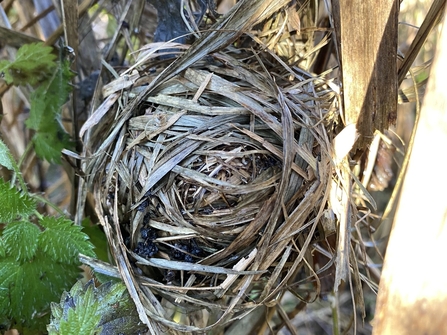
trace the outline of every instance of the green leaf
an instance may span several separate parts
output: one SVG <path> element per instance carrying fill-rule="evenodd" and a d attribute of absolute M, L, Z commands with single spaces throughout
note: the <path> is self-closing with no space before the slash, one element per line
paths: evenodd
<path fill-rule="evenodd" d="M 19 264 L 11 259 L 0 259 L 0 315 L 10 315 L 10 300 L 8 296 L 9 294 L 9 290 L 14 284 L 15 275 L 19 270 Z"/>
<path fill-rule="evenodd" d="M 53 126 L 56 117 L 60 115 L 62 105 L 67 101 L 68 96 L 72 89 L 70 83 L 73 73 L 71 72 L 69 63 L 66 61 L 60 65 L 48 83 L 40 86 L 35 90 L 31 96 L 31 107 L 29 119 L 25 122 L 28 127 L 37 131 L 45 130 L 49 131 Z"/>
<path fill-rule="evenodd" d="M 0 78 L 2 78 L 9 84 L 11 84 L 13 82 L 13 78 L 11 74 L 9 72 L 9 68 L 11 65 L 13 63 L 7 60 L 1 60 L 0 63 Z"/>
<path fill-rule="evenodd" d="M 15 162 L 13 157 L 8 148 L 2 140 L 0 138 L 0 164 L 10 170 L 15 170 Z"/>
<path fill-rule="evenodd" d="M 2 237 L 0 237 L 0 259 L 6 257 L 6 248 L 5 243 Z"/>
<path fill-rule="evenodd" d="M 82 252 L 94 257 L 93 248 L 87 237 L 78 226 L 74 226 L 71 221 L 63 218 L 44 217 L 39 223 L 45 230 L 41 231 L 36 225 L 25 221 L 9 223 L 4 229 L 0 238 L 0 315 L 6 315 L 9 319 L 21 333 L 37 334 L 43 331 L 49 322 L 49 309 L 51 301 L 58 301 L 63 291 L 68 289 L 75 281 L 79 273 L 79 266 L 78 253 Z"/>
<path fill-rule="evenodd" d="M 1 311 L 0 314 L 0 328 L 3 329 L 11 329 L 11 323 L 10 321 L 5 314 L 1 314 Z"/>
<path fill-rule="evenodd" d="M 30 260 L 35 256 L 37 249 L 38 243 L 37 243 L 40 232 L 39 228 L 35 225 L 29 222 L 23 221 L 17 222 L 9 223 L 6 227 L 3 232 L 3 236 L 6 248 L 7 254 L 20 263 L 23 263 Z"/>
<path fill-rule="evenodd" d="M 36 204 L 34 200 L 25 194 L 20 192 L 9 184 L 4 181 L 0 177 L 0 222 L 6 223 L 15 220 L 18 216 L 26 217 L 33 213 L 36 208 Z"/>
<path fill-rule="evenodd" d="M 69 67 L 69 63 L 65 60 L 59 67 L 47 85 L 42 85 L 34 91 L 31 97 L 31 104 L 30 115 L 26 123 L 27 127 L 36 131 L 36 133 L 33 138 L 33 142 L 35 146 L 36 154 L 41 158 L 45 159 L 50 162 L 60 163 L 61 159 L 61 150 L 70 146 L 69 137 L 59 121 L 63 105 L 64 105 L 68 98 L 72 88 L 70 82 L 73 75 Z"/>
<path fill-rule="evenodd" d="M 99 303 L 95 299 L 93 289 L 93 285 L 90 285 L 84 295 L 80 295 L 73 304 L 77 307 L 68 309 L 68 315 L 66 320 L 61 320 L 60 327 L 60 334 L 99 334 L 101 330 L 98 326 L 101 316 L 98 311 Z"/>
<path fill-rule="evenodd" d="M 0 61 L 0 73 L 4 73 L 4 79 L 9 84 L 13 83 L 15 85 L 25 85 L 27 84 L 34 85 L 43 81 L 49 76 L 50 76 L 56 66 L 55 60 L 56 56 L 52 52 L 52 47 L 46 46 L 42 43 L 32 43 L 23 45 L 17 52 L 15 61 L 11 62 L 7 61 Z"/>
<path fill-rule="evenodd" d="M 78 264 L 78 254 L 82 253 L 89 256 L 95 257 L 93 250 L 93 246 L 88 239 L 87 235 L 81 231 L 82 227 L 74 225 L 72 221 L 62 217 L 57 218 L 53 217 L 45 217 L 38 223 L 46 229 L 40 234 L 38 241 L 39 246 L 52 260 L 64 262 L 70 264 Z"/>
<path fill-rule="evenodd" d="M 139 317 L 134 304 L 128 293 L 126 288 L 123 282 L 109 282 L 100 286 L 97 290 L 96 296 L 101 303 L 99 311 L 102 316 L 100 324 L 102 327 L 102 334 L 139 334 L 144 331 L 145 326 L 140 323 Z"/>
<path fill-rule="evenodd" d="M 108 251 L 108 245 L 106 236 L 104 232 L 100 228 L 98 224 L 92 224 L 89 218 L 82 219 L 83 232 L 88 235 L 91 242 L 94 246 L 94 250 L 97 258 L 105 262 L 109 262 Z"/>
<path fill-rule="evenodd" d="M 38 252 L 31 261 L 20 264 L 14 261 L 12 257 L 5 258 L 0 260 L 0 313 L 4 312 L 11 319 L 16 323 L 19 328 L 28 327 L 37 329 L 44 329 L 49 320 L 49 306 L 51 301 L 58 301 L 60 296 L 64 290 L 68 289 L 76 279 L 79 274 L 79 270 L 76 266 L 63 264 L 49 260 L 43 253 Z"/>
<path fill-rule="evenodd" d="M 35 151 L 37 155 L 41 158 L 54 163 L 60 164 L 61 160 L 61 151 L 65 148 L 69 147 L 70 143 L 68 139 L 68 135 L 63 131 L 59 131 L 55 133 L 51 132 L 40 132 L 36 133 L 32 140 L 33 140 Z"/>
<path fill-rule="evenodd" d="M 103 335 L 114 334 L 139 334 L 145 331 L 145 326 L 140 323 L 136 309 L 126 289 L 125 285 L 121 282 L 114 283 L 110 282 L 102 285 L 98 288 L 94 288 L 93 281 L 89 282 L 83 286 L 79 280 L 68 293 L 66 292 L 62 295 L 60 304 L 51 304 L 52 313 L 51 322 L 47 328 L 50 334 L 99 334 Z"/>

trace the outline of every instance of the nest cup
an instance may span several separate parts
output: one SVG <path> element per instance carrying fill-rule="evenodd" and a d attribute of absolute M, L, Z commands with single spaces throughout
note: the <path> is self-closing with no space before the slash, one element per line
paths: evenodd
<path fill-rule="evenodd" d="M 174 77 L 157 83 L 155 90 L 143 94 L 145 83 L 160 79 L 157 72 L 151 75 L 136 73 L 125 78 L 134 84 L 131 88 L 111 90 L 100 108 L 108 111 L 93 129 L 87 144 L 93 152 L 88 169 L 97 202 L 97 213 L 101 218 L 120 272 L 127 277 L 126 284 L 136 288 L 133 298 L 144 308 L 150 322 L 184 331 L 202 331 L 240 316 L 260 304 L 268 304 L 303 272 L 314 273 L 305 269 L 305 251 L 311 242 L 324 237 L 328 233 L 319 220 L 326 205 L 323 194 L 329 179 L 328 140 L 323 120 L 334 102 L 334 94 L 321 79 L 289 68 L 269 53 L 260 50 L 239 52 L 225 51 L 210 55 L 196 62 Z"/>

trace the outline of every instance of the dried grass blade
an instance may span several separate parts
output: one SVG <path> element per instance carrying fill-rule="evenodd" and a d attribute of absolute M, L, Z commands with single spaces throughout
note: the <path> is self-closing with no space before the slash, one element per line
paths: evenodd
<path fill-rule="evenodd" d="M 251 138 L 252 138 L 258 142 L 270 152 L 281 159 L 281 160 L 285 160 L 283 154 L 280 150 L 270 143 L 265 140 L 260 136 L 248 130 L 237 128 L 234 124 L 234 127 Z M 293 170 L 306 180 L 309 180 L 309 177 L 307 173 L 303 170 L 296 164 L 292 162 L 291 166 Z"/>
<path fill-rule="evenodd" d="M 332 206 L 338 202 L 337 206 L 340 211 L 336 213 L 339 222 L 336 264 L 336 270 L 334 287 L 334 291 L 337 292 L 342 280 L 343 281 L 348 282 L 349 268 L 349 254 L 351 237 L 351 233 L 350 231 L 352 223 L 351 224 L 352 216 L 351 205 L 352 183 L 349 168 L 344 167 L 347 171 L 342 170 L 339 176 L 341 184 L 339 187 L 339 196 L 335 195 L 331 188 L 331 200 L 330 202 Z M 347 167 L 347 159 L 345 158 L 344 163 Z"/>
<path fill-rule="evenodd" d="M 222 297 L 228 290 L 238 277 L 238 275 L 230 274 L 232 275 L 227 275 L 227 277 L 222 284 L 219 285 L 221 288 L 213 292 L 218 298 L 222 298 Z M 250 264 L 253 260 L 257 253 L 257 249 L 255 247 L 250 253 L 249 255 L 240 259 L 233 268 L 233 270 L 240 271 L 242 271 L 246 269 Z"/>
<path fill-rule="evenodd" d="M 119 99 L 120 95 L 118 94 L 112 94 L 107 97 L 101 105 L 89 118 L 84 124 L 80 130 L 80 132 L 79 136 L 82 138 L 87 130 L 88 130 L 99 123 L 102 119 L 104 115 L 108 112 L 117 100 Z"/>
<path fill-rule="evenodd" d="M 192 263 L 175 261 L 158 258 L 152 258 L 146 259 L 134 253 L 131 254 L 138 260 L 138 263 L 164 269 L 173 270 L 180 270 L 196 272 L 205 273 L 221 274 L 230 275 L 248 275 L 261 274 L 266 272 L 264 271 L 247 271 L 228 269 L 223 267 L 203 265 L 198 263 Z"/>

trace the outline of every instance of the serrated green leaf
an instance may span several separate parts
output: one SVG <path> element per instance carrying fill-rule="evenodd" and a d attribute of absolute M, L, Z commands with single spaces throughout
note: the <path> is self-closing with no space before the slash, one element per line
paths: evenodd
<path fill-rule="evenodd" d="M 101 335 L 112 334 L 138 334 L 144 331 L 145 327 L 140 321 L 134 304 L 129 295 L 123 282 L 110 282 L 102 285 L 98 288 L 96 296 L 101 302 L 100 309 L 100 313 L 102 316 L 100 324 L 102 327 L 102 331 Z"/>
<path fill-rule="evenodd" d="M 10 321 L 5 314 L 1 314 L 0 312 L 0 328 L 3 329 L 11 329 L 11 323 Z"/>
<path fill-rule="evenodd" d="M 55 302 L 51 302 L 51 305 L 50 303 L 52 317 L 53 317 L 57 319 L 61 319 L 63 315 L 63 310 L 60 304 L 59 304 Z M 55 330 L 57 330 L 56 328 Z"/>
<path fill-rule="evenodd" d="M 35 225 L 29 222 L 23 221 L 17 222 L 9 223 L 6 227 L 3 232 L 3 238 L 5 243 L 7 254 L 11 256 L 15 260 L 21 263 L 25 262 L 31 259 L 35 256 L 37 249 L 38 243 L 37 243 L 40 232 L 39 228 Z"/>
<path fill-rule="evenodd" d="M 2 179 L 0 177 L 0 222 L 6 223 L 15 220 L 18 216 L 26 217 L 33 213 L 36 207 L 36 204 L 34 200 L 25 194 L 20 192 Z"/>
<path fill-rule="evenodd" d="M 12 62 L 11 62 L 7 60 L 1 60 L 0 63 L 0 77 L 2 77 L 8 84 L 12 83 L 13 79 L 13 78 L 9 72 L 8 70 Z"/>
<path fill-rule="evenodd" d="M 17 262 L 15 262 L 11 259 L 0 259 L 0 315 L 10 315 L 10 308 L 9 289 L 14 285 L 14 281 L 16 274 L 19 270 L 19 266 Z"/>
<path fill-rule="evenodd" d="M 67 318 L 60 321 L 60 334 L 99 334 L 102 328 L 98 327 L 101 317 L 99 310 L 99 304 L 95 299 L 93 289 L 93 285 L 90 285 L 85 293 L 74 298 L 74 302 L 75 308 L 68 309 Z"/>
<path fill-rule="evenodd" d="M 72 89 L 70 82 L 73 75 L 69 67 L 69 62 L 65 62 L 60 65 L 48 83 L 40 86 L 35 90 L 31 96 L 31 104 L 30 115 L 26 123 L 28 127 L 37 131 L 49 131 L 53 126 L 56 117 L 60 115 L 61 107 L 65 104 Z"/>
<path fill-rule="evenodd" d="M 34 85 L 41 82 L 51 75 L 56 65 L 55 61 L 56 57 L 52 52 L 52 48 L 41 43 L 33 43 L 29 44 L 25 44 L 17 51 L 16 58 L 13 62 L 4 62 L 0 63 L 0 71 L 4 73 L 4 79 L 9 84 L 13 83 L 15 85 L 25 85 L 27 84 Z"/>
<path fill-rule="evenodd" d="M 77 303 L 77 312 L 76 314 L 80 316 L 79 321 L 85 321 L 81 323 L 81 334 L 99 334 L 101 331 L 101 327 L 98 327 L 98 324 L 101 318 L 101 315 L 98 310 L 99 306 L 99 302 L 95 298 L 93 290 L 94 289 L 93 285 L 89 287 L 86 293 Z M 68 317 L 67 321 L 70 322 L 70 317 Z"/>
<path fill-rule="evenodd" d="M 70 143 L 68 140 L 68 135 L 63 132 L 58 133 L 48 132 L 39 132 L 35 134 L 32 140 L 34 144 L 34 148 L 36 153 L 39 157 L 48 161 L 49 162 L 59 164 L 61 163 L 61 151 L 65 148 L 69 147 Z"/>
<path fill-rule="evenodd" d="M 0 237 L 0 259 L 6 257 L 6 248 L 5 243 L 2 237 Z"/>
<path fill-rule="evenodd" d="M 41 85 L 31 94 L 30 101 L 31 106 L 29 118 L 27 119 L 25 123 L 28 128 L 36 130 L 37 132 L 44 131 L 49 128 L 54 123 L 54 119 L 57 115 L 58 101 L 58 97 L 52 96 L 46 97 L 46 94 L 49 89 L 49 85 Z"/>
<path fill-rule="evenodd" d="M 98 288 L 94 288 L 92 280 L 83 286 L 79 280 L 69 293 L 64 293 L 61 299 L 60 307 L 54 309 L 59 317 L 54 313 L 52 314 L 51 323 L 47 328 L 50 334 L 74 334 L 76 331 L 85 334 L 94 334 L 109 335 L 124 334 L 128 335 L 135 334 L 139 334 L 147 328 L 139 322 L 138 314 L 125 286 L 122 282 L 109 282 L 102 285 Z M 96 323 L 89 323 L 89 327 L 80 328 L 87 322 L 91 321 L 97 314 L 101 317 L 95 319 Z M 78 315 L 77 319 L 72 315 Z M 63 329 L 68 332 L 62 332 Z M 64 309 L 63 313 L 60 312 Z"/>
<path fill-rule="evenodd" d="M 69 67 L 69 63 L 65 61 L 58 67 L 56 72 L 47 85 L 42 85 L 34 91 L 31 97 L 31 104 L 30 115 L 26 123 L 27 127 L 36 130 L 36 134 L 33 138 L 33 142 L 35 146 L 36 153 L 39 157 L 52 162 L 60 163 L 61 150 L 70 146 L 69 137 L 59 121 L 63 105 L 64 105 L 68 98 L 72 88 L 70 82 L 73 75 Z"/>
<path fill-rule="evenodd" d="M 10 151 L 3 141 L 0 138 L 0 164 L 10 170 L 14 170 L 15 161 Z"/>
<path fill-rule="evenodd" d="M 16 58 L 14 62 L 19 64 L 24 63 L 23 68 L 35 68 L 41 66 L 45 66 L 50 67 L 54 66 L 54 62 L 56 57 L 52 52 L 53 48 L 45 45 L 41 42 L 35 43 L 25 44 L 17 51 Z"/>
<path fill-rule="evenodd" d="M 38 242 L 39 246 L 51 259 L 64 262 L 70 264 L 78 264 L 78 254 L 80 253 L 94 257 L 93 246 L 88 239 L 87 235 L 81 231 L 82 227 L 74 225 L 72 221 L 62 217 L 57 218 L 53 217 L 45 217 L 38 223 L 46 229 L 40 234 Z"/>
<path fill-rule="evenodd" d="M 77 266 L 63 264 L 51 261 L 42 253 L 38 252 L 32 261 L 26 262 L 20 265 L 10 257 L 0 260 L 0 307 L 4 308 L 5 313 L 20 327 L 27 327 L 35 329 L 35 333 L 45 329 L 45 325 L 49 323 L 49 306 L 51 301 L 58 301 L 63 291 L 68 289 L 76 279 L 79 274 L 79 270 Z"/>

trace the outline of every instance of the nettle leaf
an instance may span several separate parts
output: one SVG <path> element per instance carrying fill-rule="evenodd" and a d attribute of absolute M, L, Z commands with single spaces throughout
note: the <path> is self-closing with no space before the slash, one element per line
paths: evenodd
<path fill-rule="evenodd" d="M 6 257 L 6 248 L 5 243 L 2 237 L 0 237 L 0 259 Z"/>
<path fill-rule="evenodd" d="M 147 330 L 145 326 L 140 323 L 136 309 L 126 289 L 125 285 L 121 282 L 108 282 L 95 289 L 93 280 L 84 285 L 79 280 L 68 293 L 65 291 L 61 298 L 60 304 L 53 303 L 51 307 L 52 311 L 51 323 L 47 328 L 50 334 L 99 334 L 103 335 L 114 334 L 139 334 Z"/>
<path fill-rule="evenodd" d="M 47 85 L 42 85 L 34 91 L 31 97 L 31 104 L 30 115 L 26 123 L 27 127 L 37 132 L 33 138 L 36 153 L 39 157 L 52 162 L 60 163 L 61 159 L 61 150 L 70 146 L 69 137 L 59 121 L 63 105 L 64 105 L 68 98 L 72 88 L 70 82 L 73 75 L 69 67 L 69 63 L 65 60 L 59 67 Z"/>
<path fill-rule="evenodd" d="M 25 194 L 19 191 L 8 183 L 4 181 L 0 177 L 0 222 L 6 223 L 15 220 L 18 216 L 26 217 L 33 213 L 36 208 L 36 204 L 34 200 Z"/>
<path fill-rule="evenodd" d="M 17 52 L 16 57 L 14 64 L 17 68 L 21 68 L 25 70 L 31 70 L 38 67 L 45 67 L 50 68 L 54 66 L 54 62 L 56 58 L 56 55 L 52 54 L 53 48 L 49 46 L 45 46 L 43 42 L 36 43 L 31 43 L 23 45 Z"/>
<path fill-rule="evenodd" d="M 33 224 L 25 221 L 9 223 L 3 230 L 0 240 L 4 245 L 0 260 L 0 315 L 6 315 L 17 329 L 36 334 L 44 331 L 49 319 L 50 302 L 59 300 L 62 293 L 73 285 L 80 273 L 79 266 L 78 253 L 82 252 L 94 257 L 93 247 L 79 226 L 74 226 L 71 221 L 63 218 L 44 217 L 39 223 L 44 230 Z"/>
<path fill-rule="evenodd" d="M 32 259 L 35 255 L 37 250 L 38 243 L 37 243 L 40 232 L 39 228 L 35 225 L 29 222 L 23 221 L 17 222 L 9 223 L 6 227 L 3 232 L 3 238 L 5 243 L 7 254 L 20 263 L 23 263 L 27 261 Z"/>
<path fill-rule="evenodd" d="M 70 308 L 67 314 L 67 318 L 60 321 L 60 334 L 99 334 L 101 330 L 98 326 L 101 316 L 98 310 L 99 308 L 99 303 L 95 299 L 94 293 L 93 289 L 94 289 L 93 285 L 90 285 L 85 293 L 73 299 L 75 308 Z"/>
<path fill-rule="evenodd" d="M 38 242 L 40 248 L 53 260 L 65 262 L 69 264 L 79 264 L 78 257 L 77 257 L 79 253 L 94 257 L 93 246 L 89 240 L 87 235 L 81 231 L 81 227 L 73 224 L 73 222 L 65 218 L 61 217 L 57 218 L 53 217 L 45 217 L 38 223 L 46 229 L 40 234 Z"/>
<path fill-rule="evenodd" d="M 60 115 L 62 105 L 65 104 L 72 89 L 70 82 L 74 72 L 71 72 L 68 61 L 64 61 L 58 68 L 47 85 L 41 85 L 35 90 L 31 96 L 31 107 L 29 119 L 26 122 L 28 127 L 37 131 L 46 130 L 48 131 L 53 126 L 48 124 L 48 121 L 53 122 L 56 116 Z"/>
<path fill-rule="evenodd" d="M 10 259 L 0 259 L 0 315 L 8 315 L 10 311 L 9 289 L 13 287 L 16 273 L 18 272 L 20 267 L 18 263 L 9 258 Z"/>
<path fill-rule="evenodd" d="M 34 86 L 34 85 L 43 81 L 53 73 L 56 66 L 55 58 L 57 57 L 52 53 L 52 47 L 46 46 L 42 43 L 33 43 L 29 44 L 25 44 L 17 51 L 16 58 L 13 62 L 5 61 L 0 62 L 0 73 L 4 73 L 4 79 L 8 84 L 21 85 L 29 84 Z"/>
<path fill-rule="evenodd" d="M 13 79 L 13 78 L 9 72 L 8 70 L 10 65 L 11 65 L 11 62 L 7 60 L 0 60 L 0 78 L 3 78 L 8 84 L 12 83 Z"/>
<path fill-rule="evenodd" d="M 101 301 L 100 309 L 100 313 L 102 316 L 100 324 L 102 327 L 102 334 L 137 334 L 144 333 L 146 326 L 141 323 L 135 305 L 130 296 L 123 282 L 108 282 L 98 287 L 96 296 L 98 300 Z"/>
<path fill-rule="evenodd" d="M 58 301 L 61 294 L 71 286 L 79 274 L 78 267 L 48 260 L 45 254 L 37 252 L 35 256 L 31 261 L 20 264 L 14 261 L 12 257 L 5 258 L 0 260 L 0 313 L 4 313 L 17 324 L 17 328 L 32 328 L 36 330 L 45 330 L 45 325 L 49 323 L 49 309 L 51 301 Z"/>
<path fill-rule="evenodd" d="M 61 162 L 61 151 L 65 148 L 70 146 L 69 136 L 58 124 L 56 127 L 61 128 L 61 130 L 59 130 L 55 133 L 51 132 L 37 132 L 33 138 L 35 152 L 40 158 L 45 159 L 50 162 L 59 163 Z"/>
<path fill-rule="evenodd" d="M 15 161 L 13 157 L 8 148 L 2 140 L 0 138 L 0 164 L 10 170 L 15 170 Z"/>

